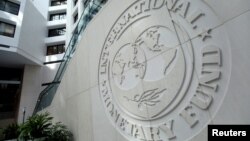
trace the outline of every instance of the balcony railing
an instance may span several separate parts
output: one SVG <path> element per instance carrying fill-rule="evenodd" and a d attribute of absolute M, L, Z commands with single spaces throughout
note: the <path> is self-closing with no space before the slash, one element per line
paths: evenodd
<path fill-rule="evenodd" d="M 83 32 L 86 28 L 88 24 L 94 16 L 102 7 L 106 2 L 108 0 L 88 0 L 88 3 L 87 1 L 86 6 L 82 14 L 76 27 L 76 29 L 72 36 L 64 55 L 63 60 L 60 64 L 60 65 L 54 78 L 53 82 L 48 85 L 40 94 L 35 108 L 33 114 L 37 113 L 37 112 L 42 110 L 50 105 L 54 97 L 58 87 L 59 86 L 65 71 L 76 49 L 76 47 L 79 41 L 82 37 L 81 36 Z M 52 83 L 54 82 L 58 82 L 56 83 Z"/>

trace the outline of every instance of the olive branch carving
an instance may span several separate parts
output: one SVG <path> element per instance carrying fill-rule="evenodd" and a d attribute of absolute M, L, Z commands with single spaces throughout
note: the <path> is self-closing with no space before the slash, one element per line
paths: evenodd
<path fill-rule="evenodd" d="M 164 91 L 166 91 L 166 88 L 161 90 L 158 89 L 160 88 L 156 88 L 154 89 L 145 91 L 141 94 L 142 95 L 136 94 L 132 99 L 125 96 L 123 97 L 129 101 L 132 101 L 138 103 L 138 108 L 141 109 L 143 105 L 144 106 L 151 106 L 151 107 L 156 105 L 156 104 L 160 102 L 160 101 L 159 97 L 160 98 Z"/>

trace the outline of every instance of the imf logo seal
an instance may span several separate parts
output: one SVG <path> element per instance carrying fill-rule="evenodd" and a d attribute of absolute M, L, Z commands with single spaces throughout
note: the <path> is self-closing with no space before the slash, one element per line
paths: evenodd
<path fill-rule="evenodd" d="M 114 97 L 117 101 L 122 109 L 135 118 L 143 120 L 149 120 L 157 118 L 171 111 L 184 95 L 186 90 L 181 91 L 184 85 L 184 82 L 188 84 L 191 76 L 193 67 L 192 62 L 193 57 L 191 44 L 187 43 L 184 45 L 180 45 L 178 39 L 173 31 L 167 27 L 158 25 L 149 27 L 141 32 L 135 40 L 130 43 L 126 43 L 119 48 L 114 56 L 111 66 L 111 76 L 114 80 L 110 82 L 112 90 L 115 94 Z M 190 54 L 186 54 L 188 49 L 190 50 Z M 184 57 L 190 57 L 187 59 Z M 185 74 L 189 72 L 189 75 Z"/>
<path fill-rule="evenodd" d="M 221 22 L 208 6 L 200 0 L 138 0 L 130 5 L 117 19 L 110 30 L 103 45 L 102 52 L 100 56 L 98 77 L 100 94 L 106 109 L 107 115 L 116 129 L 129 140 L 149 141 L 186 140 L 198 134 L 213 118 L 225 94 L 230 75 L 230 51 L 225 31 L 221 28 L 218 28 Z"/>

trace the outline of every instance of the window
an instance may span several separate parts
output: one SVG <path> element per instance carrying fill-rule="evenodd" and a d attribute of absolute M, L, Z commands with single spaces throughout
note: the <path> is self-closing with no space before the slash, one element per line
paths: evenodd
<path fill-rule="evenodd" d="M 18 15 L 19 10 L 20 6 L 19 4 L 14 3 L 7 0 L 1 0 L 0 3 L 0 10 L 5 11 L 12 14 Z"/>
<path fill-rule="evenodd" d="M 15 31 L 15 25 L 10 24 L 3 22 L 0 21 L 0 35 L 2 35 L 10 37 L 14 37 Z"/>
<path fill-rule="evenodd" d="M 51 2 L 51 6 L 54 6 L 63 5 L 67 4 L 67 0 L 54 0 L 52 1 Z"/>
<path fill-rule="evenodd" d="M 78 0 L 74 0 L 74 6 L 77 4 Z"/>
<path fill-rule="evenodd" d="M 66 17 L 66 13 L 60 13 L 56 14 L 51 14 L 50 17 L 50 21 L 59 20 L 65 19 Z"/>
<path fill-rule="evenodd" d="M 51 55 L 60 54 L 65 52 L 65 44 L 59 44 L 61 45 L 57 45 L 49 46 L 47 48 L 47 55 Z"/>
<path fill-rule="evenodd" d="M 74 17 L 74 23 L 77 22 L 78 18 L 78 13 L 76 13 L 76 15 Z"/>
<path fill-rule="evenodd" d="M 49 30 L 48 37 L 60 36 L 65 34 L 66 30 L 66 29 L 64 26 L 63 28 L 51 29 Z"/>

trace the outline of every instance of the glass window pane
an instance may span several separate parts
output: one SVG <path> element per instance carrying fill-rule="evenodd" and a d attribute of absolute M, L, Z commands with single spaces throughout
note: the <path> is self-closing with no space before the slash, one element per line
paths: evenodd
<path fill-rule="evenodd" d="M 66 13 L 62 13 L 64 14 L 60 14 L 60 19 L 62 19 L 60 20 L 65 19 L 66 15 Z"/>
<path fill-rule="evenodd" d="M 0 22 L 0 35 L 2 35 L 10 37 L 14 37 L 15 29 L 15 25 L 9 24 L 8 23 Z"/>
<path fill-rule="evenodd" d="M 0 35 L 3 35 L 4 31 L 4 24 L 2 23 L 0 23 Z"/>
<path fill-rule="evenodd" d="M 56 4 L 56 2 L 55 1 L 51 1 L 51 6 L 55 6 Z"/>
<path fill-rule="evenodd" d="M 52 52 L 51 47 L 47 47 L 47 55 L 52 55 Z"/>
<path fill-rule="evenodd" d="M 1 0 L 0 3 L 0 10 L 4 10 L 5 9 L 5 5 L 7 3 L 3 0 Z"/>
<path fill-rule="evenodd" d="M 60 5 L 60 2 L 58 1 L 51 1 L 51 6 L 55 6 Z"/>
<path fill-rule="evenodd" d="M 0 10 L 2 10 L 9 13 L 13 14 L 18 15 L 19 10 L 20 6 L 19 4 L 4 0 L 1 0 L 0 3 Z"/>
<path fill-rule="evenodd" d="M 58 54 L 60 54 L 64 52 L 64 45 L 58 45 Z"/>
<path fill-rule="evenodd" d="M 63 4 L 67 4 L 67 0 L 62 0 L 61 3 Z"/>
<path fill-rule="evenodd" d="M 50 21 L 53 21 L 54 16 L 52 15 L 50 15 Z"/>
<path fill-rule="evenodd" d="M 54 15 L 54 20 L 59 20 L 59 16 L 58 15 Z"/>
<path fill-rule="evenodd" d="M 57 13 L 59 14 L 54 14 L 50 15 L 50 21 L 59 20 L 65 19 L 66 15 L 66 13 Z"/>
<path fill-rule="evenodd" d="M 65 52 L 65 49 L 64 48 L 65 44 L 59 44 L 61 45 L 57 45 L 49 46 L 47 48 L 47 55 L 51 55 L 60 54 Z"/>
<path fill-rule="evenodd" d="M 14 31 L 15 31 L 14 27 L 10 25 L 6 25 L 5 28 L 5 33 L 10 36 L 14 35 Z"/>
<path fill-rule="evenodd" d="M 49 31 L 48 37 L 58 36 L 63 35 L 65 34 L 66 28 L 64 27 L 65 28 L 51 29 Z"/>
<path fill-rule="evenodd" d="M 11 2 L 7 2 L 6 4 L 6 8 L 5 6 L 7 12 L 17 15 L 18 15 L 19 9 L 20 6 L 17 4 Z"/>
<path fill-rule="evenodd" d="M 64 35 L 65 33 L 65 29 L 59 29 L 58 31 L 59 35 Z"/>
<path fill-rule="evenodd" d="M 53 0 L 55 1 L 51 1 L 51 6 L 55 6 L 67 4 L 67 0 Z"/>
<path fill-rule="evenodd" d="M 57 46 L 53 46 L 53 54 L 56 54 L 57 52 Z"/>

